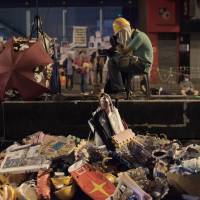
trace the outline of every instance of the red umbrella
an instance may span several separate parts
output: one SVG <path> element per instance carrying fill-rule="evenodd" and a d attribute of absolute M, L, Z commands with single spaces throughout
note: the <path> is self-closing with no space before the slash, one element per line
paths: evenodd
<path fill-rule="evenodd" d="M 11 38 L 6 44 L 4 49 L 0 56 L 0 99 L 4 98 L 5 91 L 8 89 L 16 89 L 24 99 L 29 99 L 33 97 L 36 97 L 40 95 L 45 92 L 49 92 L 49 90 L 46 86 L 46 79 L 44 78 L 39 81 L 36 79 L 37 73 L 40 73 L 45 70 L 45 66 L 53 62 L 49 55 L 48 55 L 40 42 L 38 41 L 34 43 L 29 43 L 29 48 L 22 51 L 17 51 L 19 52 L 14 51 L 13 46 L 14 41 Z M 40 70 L 39 72 L 35 73 L 35 68 L 39 66 Z"/>

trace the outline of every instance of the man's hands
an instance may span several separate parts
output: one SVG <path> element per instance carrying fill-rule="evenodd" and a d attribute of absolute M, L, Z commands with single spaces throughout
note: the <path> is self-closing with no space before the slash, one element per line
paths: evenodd
<path fill-rule="evenodd" d="M 118 44 L 118 46 L 117 47 L 119 52 L 123 54 L 127 54 L 132 50 L 128 47 L 126 47 L 122 44 Z"/>

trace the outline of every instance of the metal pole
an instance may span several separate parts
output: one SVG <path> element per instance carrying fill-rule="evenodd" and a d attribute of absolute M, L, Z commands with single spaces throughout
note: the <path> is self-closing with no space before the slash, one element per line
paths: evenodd
<path fill-rule="evenodd" d="M 62 38 L 64 42 L 66 39 L 66 17 L 67 9 L 63 9 L 62 16 L 63 21 L 62 19 L 63 25 L 63 34 L 62 37 L 64 38 Z"/>
<path fill-rule="evenodd" d="M 103 34 L 103 11 L 102 6 L 99 10 L 99 17 L 100 27 L 100 31 L 102 37 Z"/>
<path fill-rule="evenodd" d="M 26 9 L 26 36 L 29 37 L 30 36 L 31 22 L 31 14 L 29 9 Z"/>
<path fill-rule="evenodd" d="M 39 38 L 39 19 L 40 21 L 39 17 L 39 13 L 38 0 L 36 0 L 36 14 L 35 18 L 36 22 L 35 20 L 36 26 L 36 34 L 37 36 L 35 37 Z"/>

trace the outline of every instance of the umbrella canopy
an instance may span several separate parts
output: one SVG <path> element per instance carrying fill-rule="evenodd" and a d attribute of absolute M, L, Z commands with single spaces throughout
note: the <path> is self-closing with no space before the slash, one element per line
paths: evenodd
<path fill-rule="evenodd" d="M 4 49 L 0 56 L 0 99 L 3 99 L 6 89 L 16 89 L 24 99 L 29 99 L 33 97 L 36 97 L 40 95 L 45 92 L 49 92 L 49 88 L 46 87 L 46 80 L 42 73 L 45 71 L 47 65 L 53 62 L 49 55 L 48 55 L 40 42 L 38 41 L 34 43 L 29 43 L 28 46 L 30 47 L 20 51 L 14 51 L 14 39 L 10 39 L 6 44 Z"/>

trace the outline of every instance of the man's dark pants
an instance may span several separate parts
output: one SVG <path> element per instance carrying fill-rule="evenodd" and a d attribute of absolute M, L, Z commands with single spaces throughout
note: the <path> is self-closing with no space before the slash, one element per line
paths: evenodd
<path fill-rule="evenodd" d="M 134 75 L 138 75 L 146 73 L 145 72 L 145 66 L 140 62 L 135 63 L 130 66 L 125 68 L 123 67 L 121 67 L 117 64 L 119 56 L 118 58 L 117 56 L 115 57 L 110 59 L 108 63 L 108 73 L 109 87 L 110 93 L 114 92 L 115 93 L 122 91 L 125 89 L 128 91 L 132 90 L 131 85 L 131 80 Z M 105 92 L 109 93 L 109 91 L 107 91 L 106 92 L 107 88 L 105 88 Z"/>

